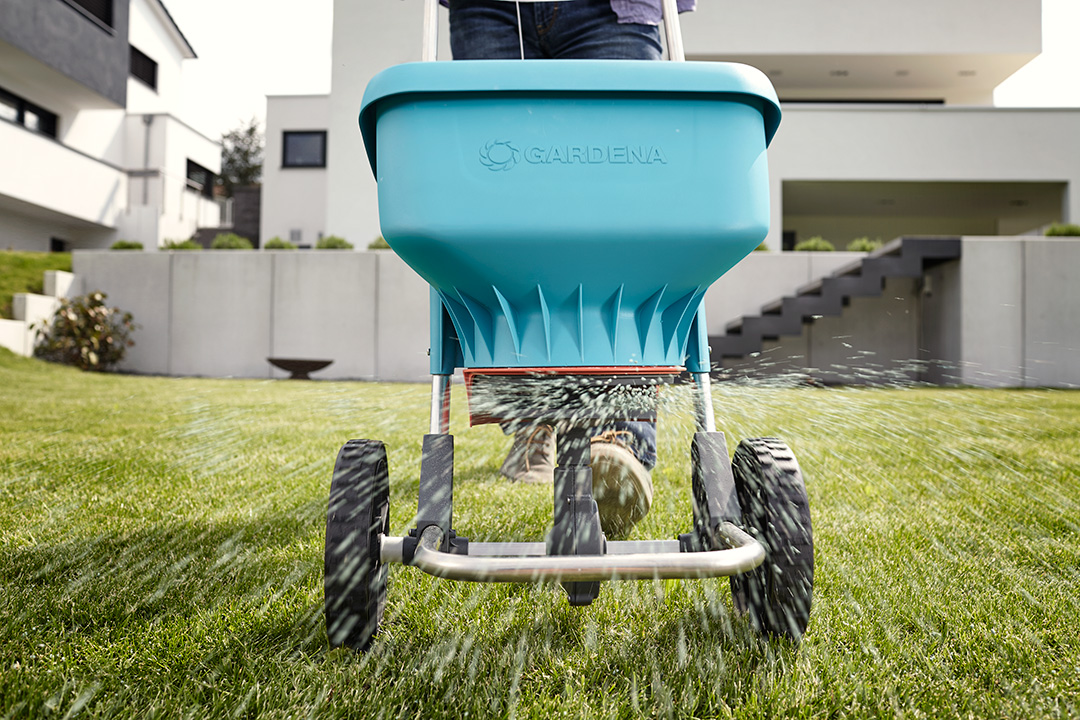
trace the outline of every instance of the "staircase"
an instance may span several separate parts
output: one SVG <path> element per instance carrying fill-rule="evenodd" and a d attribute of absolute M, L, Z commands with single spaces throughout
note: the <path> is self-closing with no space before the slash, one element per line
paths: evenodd
<path fill-rule="evenodd" d="M 746 316 L 727 324 L 724 335 L 709 336 L 712 360 L 719 364 L 725 358 L 742 358 L 762 351 L 764 341 L 777 339 L 782 336 L 801 335 L 804 324 L 819 316 L 840 316 L 852 297 L 881 296 L 886 278 L 895 277 L 920 278 L 929 266 L 960 258 L 962 241 L 957 237 L 919 237 L 896 239 L 863 258 L 840 268 L 831 274 L 797 289 L 794 296 L 786 296 L 763 306 L 760 315 Z"/>

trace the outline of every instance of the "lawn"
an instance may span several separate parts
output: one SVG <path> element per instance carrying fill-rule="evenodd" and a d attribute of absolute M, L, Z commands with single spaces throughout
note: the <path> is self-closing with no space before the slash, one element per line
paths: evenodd
<path fill-rule="evenodd" d="M 608 583 L 590 608 L 570 608 L 557 587 L 458 584 L 429 578 L 411 568 L 392 567 L 385 629 L 367 656 L 328 648 L 321 611 L 322 553 L 326 498 L 336 449 L 352 436 L 383 439 L 390 449 L 392 532 L 405 533 L 415 510 L 421 437 L 427 426 L 428 388 L 401 384 L 179 379 L 86 374 L 0 353 L 0 717 L 265 718 L 601 717 L 1060 718 L 1080 715 L 1080 393 L 1060 391 L 793 388 L 723 384 L 713 387 L 718 421 L 730 438 L 776 434 L 786 439 L 800 459 L 811 498 L 817 557 L 814 609 L 801 647 L 758 639 L 732 610 L 726 580 Z M 473 539 L 542 539 L 550 518 L 550 488 L 510 486 L 495 475 L 509 442 L 495 427 L 468 428 L 455 387 L 455 526 Z M 661 421 L 654 510 L 633 537 L 670 537 L 689 528 L 689 405 L 680 388 L 667 388 Z"/>
<path fill-rule="evenodd" d="M 12 319 L 12 305 L 13 295 L 19 293 L 41 293 L 43 288 L 43 278 L 45 270 L 62 270 L 70 272 L 72 262 L 70 253 L 55 253 L 23 252 L 7 250 L 0 252 L 0 317 Z"/>

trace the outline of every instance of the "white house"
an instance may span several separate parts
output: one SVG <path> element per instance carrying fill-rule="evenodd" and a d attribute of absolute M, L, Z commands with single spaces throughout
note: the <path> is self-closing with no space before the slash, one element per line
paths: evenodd
<path fill-rule="evenodd" d="M 1080 110 L 993 108 L 993 88 L 1041 52 L 1041 0 L 913 0 L 903 3 L 869 3 L 856 0 L 760 0 L 750 3 L 710 0 L 681 18 L 688 59 L 740 61 L 763 69 L 774 83 L 784 108 L 783 124 L 770 151 L 773 210 L 770 249 L 790 249 L 796 241 L 820 234 L 841 247 L 859 236 L 885 240 L 904 234 L 1016 235 L 1051 223 L 1080 219 L 1080 191 L 1070 188 L 1080 181 L 1080 139 L 1075 132 Z M 298 227 L 324 227 L 361 245 L 378 234 L 376 192 L 357 127 L 359 102 L 369 78 L 387 66 L 420 59 L 421 1 L 379 4 L 378 15 L 354 2 L 336 2 L 331 95 L 325 101 L 309 97 L 310 115 L 297 117 L 297 101 L 272 98 L 268 105 L 268 142 L 280 143 L 285 130 L 327 130 L 326 198 L 322 203 L 303 195 L 304 208 L 273 213 L 292 213 L 291 226 L 264 215 L 264 236 L 282 235 Z M 268 154 L 265 193 L 298 176 L 275 171 L 276 158 Z M 441 59 L 449 59 L 443 10 Z M 275 116 L 288 116 L 287 128 Z"/>
<path fill-rule="evenodd" d="M 326 215 L 328 167 L 332 162 L 328 140 L 329 110 L 329 97 L 325 95 L 268 96 L 260 222 L 263 246 L 271 238 L 278 237 L 300 247 L 313 247 L 322 236 L 333 234 L 326 226 Z"/>
<path fill-rule="evenodd" d="M 220 170 L 221 145 L 186 125 L 180 117 L 182 63 L 197 57 L 161 0 L 5 0 L 0 5 L 0 120 L 0 228 L 0 247 L 30 250 L 60 250 L 107 247 L 117 239 L 137 240 L 152 249 L 167 239 L 188 239 L 198 227 L 220 225 L 221 207 L 212 194 L 213 178 Z"/>

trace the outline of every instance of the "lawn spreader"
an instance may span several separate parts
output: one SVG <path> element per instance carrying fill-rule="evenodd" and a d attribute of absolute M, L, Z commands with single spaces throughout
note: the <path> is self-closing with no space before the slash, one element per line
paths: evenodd
<path fill-rule="evenodd" d="M 709 286 L 765 240 L 770 216 L 766 150 L 781 119 L 775 92 L 763 74 L 745 65 L 708 62 L 489 60 L 411 63 L 388 68 L 370 81 L 358 119 L 378 186 L 380 221 L 386 242 L 430 284 L 431 424 L 423 440 L 416 524 L 405 537 L 389 535 L 389 471 L 385 446 L 378 440 L 350 440 L 337 455 L 330 494 L 325 550 L 325 614 L 330 644 L 367 650 L 383 619 L 389 564 L 400 563 L 443 578 L 477 582 L 559 582 L 573 605 L 589 605 L 606 580 L 730 577 L 734 603 L 761 632 L 799 640 L 808 625 L 813 579 L 813 547 L 807 495 L 797 462 L 785 443 L 773 438 L 744 439 L 729 460 L 726 438 L 714 425 L 703 295 Z M 693 515 L 688 531 L 671 540 L 607 540 L 592 492 L 589 443 L 593 428 L 618 420 L 656 420 L 659 388 L 681 376 L 692 380 L 696 422 L 691 448 Z M 553 488 L 553 524 L 545 542 L 470 542 L 453 528 L 454 439 L 449 433 L 451 377 L 459 367 L 466 383 L 471 423 L 551 424 L 558 436 Z M 682 54 L 677 25 L 665 7 L 669 56 Z"/>

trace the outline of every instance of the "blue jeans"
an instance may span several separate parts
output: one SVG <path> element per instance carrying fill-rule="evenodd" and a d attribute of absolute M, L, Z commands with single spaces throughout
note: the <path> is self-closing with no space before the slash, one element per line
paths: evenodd
<path fill-rule="evenodd" d="M 449 0 L 451 44 L 454 59 L 515 59 L 523 56 L 527 59 L 618 59 L 660 60 L 662 51 L 658 26 L 629 23 L 619 24 L 608 0 L 573 0 L 569 2 L 515 3 L 496 0 Z M 656 464 L 656 422 L 616 422 L 595 430 L 594 435 L 609 429 L 629 431 L 634 438 L 629 444 L 642 465 L 651 470 Z M 521 36 L 519 41 L 517 9 L 521 12 Z"/>
<path fill-rule="evenodd" d="M 568 2 L 513 3 L 496 0 L 449 0 L 451 46 L 454 59 L 513 59 L 523 57 L 527 59 L 619 59 L 659 60 L 662 50 L 659 30 L 657 26 L 629 23 L 619 24 L 608 0 L 575 0 Z M 521 15 L 521 41 L 519 45 L 517 13 L 519 7 Z"/>

